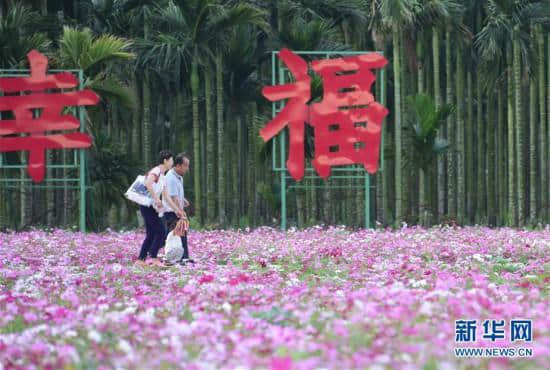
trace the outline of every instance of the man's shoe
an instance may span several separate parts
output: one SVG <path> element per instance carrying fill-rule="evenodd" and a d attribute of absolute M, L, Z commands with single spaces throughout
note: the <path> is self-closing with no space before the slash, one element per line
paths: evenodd
<path fill-rule="evenodd" d="M 180 261 L 180 265 L 184 266 L 190 263 L 193 264 L 195 264 L 195 261 L 191 259 L 186 258 L 188 259 L 183 259 Z"/>

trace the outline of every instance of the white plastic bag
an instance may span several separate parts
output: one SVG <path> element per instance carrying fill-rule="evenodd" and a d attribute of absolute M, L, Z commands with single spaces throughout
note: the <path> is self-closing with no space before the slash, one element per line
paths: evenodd
<path fill-rule="evenodd" d="M 165 246 L 165 254 L 164 258 L 166 262 L 171 264 L 176 263 L 182 258 L 183 254 L 183 248 L 181 240 L 181 237 L 174 235 L 172 230 L 167 236 Z"/>

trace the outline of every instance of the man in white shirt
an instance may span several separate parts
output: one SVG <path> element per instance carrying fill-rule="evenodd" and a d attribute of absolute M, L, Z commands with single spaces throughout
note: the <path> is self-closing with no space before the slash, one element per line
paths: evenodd
<path fill-rule="evenodd" d="M 174 158 L 174 166 L 166 175 L 165 179 L 167 188 L 167 192 L 172 201 L 171 203 L 177 207 L 177 209 L 173 209 L 168 202 L 164 201 L 163 206 L 164 213 L 163 218 L 167 226 L 168 233 L 169 232 L 174 229 L 177 223 L 180 218 L 187 218 L 184 208 L 187 204 L 184 194 L 183 176 L 189 169 L 189 159 L 185 154 L 181 153 Z M 187 233 L 181 239 L 184 252 L 180 263 L 185 264 L 189 262 L 194 263 L 194 261 L 189 258 L 187 240 Z"/>

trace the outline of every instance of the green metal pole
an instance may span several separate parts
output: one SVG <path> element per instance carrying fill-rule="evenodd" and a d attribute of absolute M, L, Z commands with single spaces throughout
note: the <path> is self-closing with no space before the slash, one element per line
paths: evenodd
<path fill-rule="evenodd" d="M 85 172 L 85 154 L 84 149 L 80 149 L 80 182 L 79 180 L 80 188 L 80 232 L 86 232 L 86 195 Z M 80 131 L 84 133 L 85 129 L 83 114 L 83 108 L 78 106 L 80 126 Z M 83 82 L 83 71 L 79 70 L 78 74 L 79 78 L 79 90 L 82 90 Z"/>
<path fill-rule="evenodd" d="M 281 228 L 284 232 L 286 229 L 286 219 L 287 215 L 286 202 L 286 181 L 285 170 L 280 171 L 281 179 L 281 189 L 280 187 L 281 195 Z M 285 145 L 286 133 L 283 131 L 281 135 L 281 158 L 285 163 Z"/>
<path fill-rule="evenodd" d="M 276 171 L 277 166 L 276 161 L 276 141 L 277 137 L 275 136 L 272 140 L 272 167 L 273 171 Z M 272 52 L 272 85 L 276 85 L 277 76 L 276 71 L 276 57 L 275 52 Z M 276 110 L 276 102 L 272 102 L 272 117 L 273 119 L 276 115 L 277 111 Z"/>
<path fill-rule="evenodd" d="M 280 135 L 280 146 L 281 168 L 282 170 L 280 171 L 281 179 L 280 189 L 281 193 L 281 228 L 284 232 L 286 229 L 287 206 L 286 201 L 286 133 L 283 129 L 283 131 Z M 284 84 L 285 77 L 283 68 L 279 67 L 279 84 Z"/>
<path fill-rule="evenodd" d="M 381 95 L 380 99 L 383 106 L 386 106 L 386 95 L 385 91 L 386 83 L 385 69 L 381 69 Z M 385 131 L 385 120 L 382 121 L 381 131 L 382 129 L 381 136 L 381 166 L 380 166 L 383 172 L 384 168 L 384 153 Z"/>
<path fill-rule="evenodd" d="M 370 222 L 370 176 L 367 172 L 367 174 L 365 174 L 365 226 L 367 229 L 371 227 Z"/>

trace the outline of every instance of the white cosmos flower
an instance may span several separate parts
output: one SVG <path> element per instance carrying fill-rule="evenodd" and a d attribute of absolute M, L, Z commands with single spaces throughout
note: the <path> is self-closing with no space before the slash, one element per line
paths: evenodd
<path fill-rule="evenodd" d="M 102 337 L 100 333 L 93 329 L 92 330 L 88 332 L 88 338 L 93 341 L 97 343 L 101 342 Z"/>

